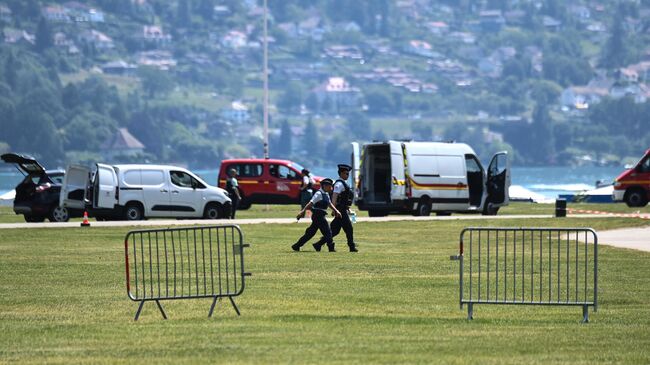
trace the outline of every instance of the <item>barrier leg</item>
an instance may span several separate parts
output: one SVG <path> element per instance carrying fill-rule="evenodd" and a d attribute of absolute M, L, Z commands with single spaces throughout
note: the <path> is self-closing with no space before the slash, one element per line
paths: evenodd
<path fill-rule="evenodd" d="M 163 308 L 159 301 L 160 300 L 155 300 L 156 303 L 162 315 L 165 320 L 167 319 L 167 317 Z"/>
<path fill-rule="evenodd" d="M 587 323 L 589 322 L 588 313 L 588 307 L 589 306 L 585 305 L 583 307 L 583 318 L 582 323 Z"/>
<path fill-rule="evenodd" d="M 135 316 L 134 321 L 137 321 L 140 315 L 142 309 L 145 302 L 146 301 L 140 301 L 140 303 Z"/>
<path fill-rule="evenodd" d="M 472 320 L 473 318 L 473 303 L 468 303 L 468 320 Z"/>
<path fill-rule="evenodd" d="M 230 301 L 233 307 L 239 316 L 241 315 L 239 310 L 232 297 L 230 295 L 229 297 Z"/>
<path fill-rule="evenodd" d="M 213 300 L 212 304 L 209 311 L 208 317 L 211 318 L 215 307 L 217 302 L 219 298 L 220 297 L 215 296 Z"/>

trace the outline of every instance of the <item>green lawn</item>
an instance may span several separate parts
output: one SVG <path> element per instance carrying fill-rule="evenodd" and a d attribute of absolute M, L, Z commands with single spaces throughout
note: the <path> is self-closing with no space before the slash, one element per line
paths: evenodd
<path fill-rule="evenodd" d="M 306 228 L 303 224 L 242 226 L 247 241 L 253 245 L 245 251 L 247 270 L 253 273 L 242 296 L 236 299 L 243 315 L 238 318 L 230 306 L 220 302 L 212 319 L 206 318 L 211 300 L 163 302 L 170 320 L 163 321 L 154 305 L 148 302 L 138 322 L 132 321 L 137 305 L 126 298 L 123 241 L 127 228 L 1 230 L 0 249 L 0 363 L 182 363 L 329 363 L 342 364 L 361 363 L 530 364 L 547 363 L 588 364 L 601 363 L 642 364 L 650 362 L 650 269 L 648 253 L 601 246 L 599 268 L 599 311 L 590 315 L 590 324 L 580 324 L 580 308 L 542 307 L 476 306 L 474 321 L 465 320 L 466 313 L 458 308 L 458 266 L 448 258 L 457 252 L 458 234 L 463 227 L 484 225 L 527 226 L 522 220 L 359 223 L 354 226 L 361 253 L 350 254 L 340 244 L 338 253 L 293 252 L 288 248 Z M 598 230 L 616 227 L 642 225 L 648 221 L 621 218 L 567 219 L 533 220 L 537 226 L 590 226 Z"/>

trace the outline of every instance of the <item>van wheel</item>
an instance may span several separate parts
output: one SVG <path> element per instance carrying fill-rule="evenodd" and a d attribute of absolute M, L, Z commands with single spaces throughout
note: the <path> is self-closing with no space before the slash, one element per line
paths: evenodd
<path fill-rule="evenodd" d="M 431 212 L 431 203 L 430 203 L 428 198 L 423 198 L 419 201 L 416 213 L 417 216 L 429 216 Z"/>
<path fill-rule="evenodd" d="M 142 220 L 144 218 L 143 215 L 143 210 L 141 206 L 139 204 L 135 203 L 130 203 L 125 207 L 124 212 L 124 216 L 125 220 L 134 221 Z"/>
<path fill-rule="evenodd" d="M 647 199 L 643 190 L 638 188 L 634 188 L 636 189 L 631 189 L 626 192 L 624 200 L 629 207 L 644 207 L 647 203 Z"/>
<path fill-rule="evenodd" d="M 66 207 L 55 206 L 51 211 L 49 215 L 49 220 L 52 222 L 66 222 L 68 221 L 70 217 L 69 212 Z"/>
<path fill-rule="evenodd" d="M 204 211 L 203 218 L 206 219 L 219 219 L 224 218 L 224 214 L 223 210 L 224 210 L 222 206 L 218 204 L 214 203 L 209 203 L 206 207 Z"/>

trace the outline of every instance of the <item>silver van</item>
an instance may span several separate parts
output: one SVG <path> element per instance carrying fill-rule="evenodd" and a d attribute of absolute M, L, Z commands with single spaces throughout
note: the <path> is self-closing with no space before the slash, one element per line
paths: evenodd
<path fill-rule="evenodd" d="M 190 171 L 181 167 L 162 165 L 137 165 L 133 164 L 115 165 L 97 164 L 93 172 L 88 167 L 73 165 L 67 168 L 61 192 L 60 201 L 61 206 L 73 209 L 85 209 L 98 220 L 122 219 L 127 220 L 139 220 L 154 217 L 217 219 L 227 217 L 230 210 L 231 200 L 225 190 L 209 185 Z"/>

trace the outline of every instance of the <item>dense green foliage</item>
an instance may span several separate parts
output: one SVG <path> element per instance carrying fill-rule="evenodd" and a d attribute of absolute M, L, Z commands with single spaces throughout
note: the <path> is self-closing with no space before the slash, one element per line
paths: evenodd
<path fill-rule="evenodd" d="M 639 97 L 647 88 L 645 79 L 639 81 L 640 94 L 603 98 L 585 110 L 562 106 L 560 98 L 569 88 L 607 79 L 609 88 L 637 86 L 620 77 L 620 68 L 643 61 L 648 52 L 650 22 L 642 16 L 650 7 L 647 1 L 605 1 L 600 4 L 547 0 L 539 2 L 487 1 L 430 1 L 418 10 L 390 0 L 270 0 L 270 5 L 271 129 L 271 155 L 297 159 L 308 165 L 348 159 L 348 142 L 376 139 L 456 140 L 468 142 L 483 156 L 496 149 L 510 149 L 517 164 L 575 164 L 577 156 L 590 155 L 600 163 L 618 163 L 624 158 L 637 156 L 650 145 L 649 101 Z M 261 155 L 262 99 L 261 95 L 262 31 L 261 12 L 254 1 L 226 0 L 149 0 L 141 4 L 130 0 L 81 1 L 104 13 L 104 21 L 46 20 L 46 6 L 72 6 L 65 1 L 3 0 L 12 15 L 0 21 L 0 30 L 33 34 L 33 39 L 0 44 L 0 149 L 33 154 L 49 166 L 101 160 L 107 151 L 101 147 L 120 128 L 126 128 L 147 147 L 141 154 L 113 157 L 123 161 L 174 161 L 196 166 L 215 166 L 221 158 Z M 320 101 L 313 91 L 329 77 L 342 76 L 362 93 L 358 105 L 344 108 L 329 98 Z M 384 81 L 366 82 L 357 75 L 391 67 L 423 86 L 417 93 Z M 235 120 L 223 114 L 236 99 L 248 107 L 249 119 Z M 362 59 L 327 55 L 328 48 L 339 45 L 356 48 Z M 412 39 L 430 43 L 433 52 L 425 57 L 409 50 L 407 46 Z M 114 74 L 100 68 L 117 60 L 138 68 Z M 501 25 L 488 22 L 480 12 L 498 9 L 506 20 Z M 159 25 L 165 37 L 150 39 L 142 36 L 144 26 Z M 89 37 L 91 29 L 112 39 L 108 46 Z M 439 34 L 430 29 L 432 22 L 444 23 L 447 28 Z M 243 44 L 229 45 L 226 37 L 243 35 Z M 137 64 L 143 59 L 173 63 L 160 66 L 154 62 Z M 435 85 L 433 91 L 425 92 L 424 85 Z M 585 19 L 581 14 L 583 8 L 591 14 Z"/>

